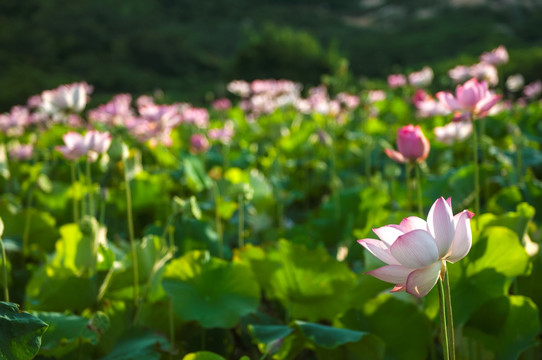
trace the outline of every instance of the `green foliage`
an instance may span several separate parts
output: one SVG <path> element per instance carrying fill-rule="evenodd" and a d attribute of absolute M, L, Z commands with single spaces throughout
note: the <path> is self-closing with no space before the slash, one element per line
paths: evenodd
<path fill-rule="evenodd" d="M 280 240 L 277 246 L 260 248 L 260 247 L 247 246 L 239 251 L 236 256 L 243 262 L 250 265 L 260 285 L 269 299 L 279 300 L 287 310 L 290 317 L 298 319 L 306 319 L 310 321 L 325 320 L 330 320 L 343 311 L 350 300 L 348 291 L 343 291 L 352 287 L 355 281 L 355 276 L 344 263 L 340 263 L 334 259 L 322 248 L 311 250 L 301 245 L 297 245 L 285 240 Z"/>
<path fill-rule="evenodd" d="M 230 263 L 220 259 L 210 257 L 209 252 L 193 251 L 173 261 L 167 265 L 163 275 L 162 285 L 167 294 L 174 300 L 174 314 L 185 321 L 198 321 L 204 328 L 212 328 L 216 327 L 229 328 L 235 325 L 241 317 L 255 310 L 259 301 L 259 287 L 248 267 L 238 263 Z"/>
<path fill-rule="evenodd" d="M 83 317 L 74 315 L 50 312 L 34 312 L 33 314 L 50 326 L 47 330 L 42 339 L 42 345 L 39 353 L 44 356 L 51 357 L 60 358 L 74 350 L 85 342 L 95 345 L 99 342 L 100 336 L 109 326 L 109 320 L 104 314 L 99 312 L 93 315 L 90 319 Z"/>
<path fill-rule="evenodd" d="M 37 317 L 26 312 L 20 311 L 17 304 L 4 302 L 0 302 L 0 355 L 3 359 L 10 360 L 19 360 L 33 358 L 37 353 L 40 348 L 42 341 L 42 335 L 46 332 L 48 325 Z"/>

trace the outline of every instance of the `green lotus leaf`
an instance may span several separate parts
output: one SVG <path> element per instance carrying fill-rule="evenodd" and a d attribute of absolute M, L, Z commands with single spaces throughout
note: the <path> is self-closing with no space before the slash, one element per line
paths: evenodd
<path fill-rule="evenodd" d="M 42 342 L 42 337 L 47 329 L 48 325 L 37 317 L 29 313 L 20 311 L 17 304 L 6 302 L 0 302 L 0 358 L 9 360 L 32 359 L 38 352 Z"/>
<path fill-rule="evenodd" d="M 223 357 L 217 354 L 211 352 L 205 351 L 197 351 L 199 352 L 187 354 L 183 358 L 183 360 L 225 360 Z"/>
<path fill-rule="evenodd" d="M 239 263 L 226 261 L 211 257 L 208 252 L 200 251 L 192 251 L 179 258 L 174 260 L 166 266 L 163 276 L 162 285 L 167 294 L 172 297 L 175 314 L 182 319 L 188 321 L 192 320 L 197 321 L 205 328 L 229 328 L 238 323 L 241 317 L 255 310 L 259 303 L 260 289 L 249 267 Z"/>

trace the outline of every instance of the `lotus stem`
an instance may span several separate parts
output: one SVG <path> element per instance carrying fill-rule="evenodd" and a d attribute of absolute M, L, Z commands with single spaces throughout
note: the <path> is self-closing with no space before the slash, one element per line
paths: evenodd
<path fill-rule="evenodd" d="M 411 180 L 411 170 L 412 164 L 410 163 L 406 163 L 405 166 L 406 187 L 407 207 L 407 211 L 410 212 L 412 207 L 411 190 L 410 186 Z"/>
<path fill-rule="evenodd" d="M 223 234 L 222 225 L 220 217 L 220 213 L 219 211 L 221 202 L 220 199 L 220 195 L 218 185 L 215 181 L 214 187 L 215 203 L 215 217 L 216 229 L 218 237 L 218 250 L 219 258 L 223 259 Z"/>
<path fill-rule="evenodd" d="M 422 187 L 422 183 L 420 173 L 420 168 L 419 164 L 415 165 L 416 184 L 417 190 L 417 194 L 418 212 L 420 217 L 423 217 L 423 206 Z"/>
<path fill-rule="evenodd" d="M 474 121 L 473 124 L 473 139 L 474 165 L 475 199 L 475 213 L 478 214 L 480 213 L 480 181 L 479 167 L 478 144 L 478 140 L 477 131 Z M 476 225 L 476 230 L 478 230 L 478 225 Z M 478 222 L 475 223 L 478 224 Z"/>
<path fill-rule="evenodd" d="M 9 302 L 10 300 L 9 296 L 8 281 L 7 260 L 6 254 L 5 252 L 5 248 L 1 236 L 0 238 L 0 244 L 2 256 L 2 263 L 4 290 L 4 296 L 5 302 Z"/>
<path fill-rule="evenodd" d="M 93 193 L 93 189 L 91 173 L 91 167 L 90 162 L 87 158 L 86 164 L 87 186 L 87 193 L 89 201 L 88 206 L 88 212 L 89 216 L 94 217 L 95 213 L 94 204 Z"/>
<path fill-rule="evenodd" d="M 444 360 L 455 360 L 455 343 L 453 319 L 451 298 L 448 275 L 446 266 L 443 264 L 441 269 L 441 273 L 438 281 L 440 316 L 442 331 L 443 347 Z"/>
<path fill-rule="evenodd" d="M 23 257 L 24 257 L 28 256 L 29 250 L 28 248 L 29 246 L 30 224 L 31 220 L 31 207 L 33 192 L 33 185 L 29 190 L 26 209 L 25 223 L 23 233 L 22 243 L 22 247 Z"/>
<path fill-rule="evenodd" d="M 133 261 L 132 268 L 133 266 L 133 277 L 134 285 L 133 290 L 134 304 L 137 310 L 139 303 L 139 277 L 138 262 L 136 246 L 135 242 L 133 225 L 132 204 L 130 184 L 130 180 L 128 174 L 126 161 L 124 159 L 124 173 L 126 193 L 127 220 L 131 250 Z"/>
<path fill-rule="evenodd" d="M 71 162 L 71 176 L 73 191 L 74 191 L 73 196 L 73 217 L 74 223 L 78 223 L 79 221 L 79 217 L 78 200 L 77 200 L 79 193 L 78 188 L 76 182 L 76 166 L 75 162 Z"/>
<path fill-rule="evenodd" d="M 244 195 L 239 193 L 238 198 L 239 213 L 238 224 L 238 244 L 239 248 L 243 247 L 244 245 L 244 233 L 243 235 L 244 229 Z"/>

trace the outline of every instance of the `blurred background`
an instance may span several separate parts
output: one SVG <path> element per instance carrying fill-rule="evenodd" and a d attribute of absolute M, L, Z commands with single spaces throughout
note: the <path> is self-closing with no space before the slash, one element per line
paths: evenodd
<path fill-rule="evenodd" d="M 324 82 L 334 91 L 354 91 L 361 86 L 379 86 L 389 73 L 419 70 L 424 64 L 433 67 L 437 81 L 446 84 L 448 70 L 458 64 L 473 64 L 481 53 L 502 44 L 509 48 L 510 62 L 501 69 L 501 78 L 520 72 L 528 82 L 542 77 L 542 0 L 275 0 L 141 0 L 121 1 L 99 0 L 0 0 L 0 113 L 17 104 L 24 104 L 29 96 L 65 83 L 84 80 L 96 88 L 91 99 L 96 103 L 106 102 L 114 93 L 127 92 L 134 94 L 160 94 L 165 101 L 188 101 L 198 104 L 226 94 L 225 85 L 233 79 L 286 78 L 311 86 Z"/>

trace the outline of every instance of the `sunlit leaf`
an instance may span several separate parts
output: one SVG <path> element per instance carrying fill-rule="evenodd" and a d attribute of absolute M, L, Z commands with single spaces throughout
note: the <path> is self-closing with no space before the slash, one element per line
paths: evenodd
<path fill-rule="evenodd" d="M 163 275 L 162 285 L 164 289 L 173 300 L 174 313 L 185 321 L 196 320 L 204 327 L 209 328 L 215 327 L 229 328 L 235 325 L 242 316 L 255 310 L 259 302 L 259 287 L 248 267 L 238 263 L 232 263 L 219 259 L 210 257 L 208 252 L 192 251 L 168 264 Z"/>

